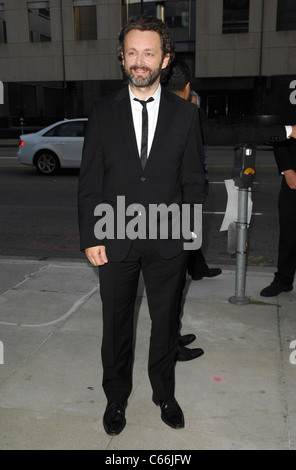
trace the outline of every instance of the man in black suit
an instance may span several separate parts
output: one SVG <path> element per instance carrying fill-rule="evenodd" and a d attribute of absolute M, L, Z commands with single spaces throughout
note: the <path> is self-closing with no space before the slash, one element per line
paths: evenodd
<path fill-rule="evenodd" d="M 129 224 L 133 221 L 128 214 L 137 214 L 137 222 L 140 230 L 152 205 L 189 207 L 190 219 L 189 233 L 195 231 L 194 207 L 205 200 L 205 180 L 203 168 L 202 136 L 198 124 L 199 117 L 197 108 L 162 88 L 160 84 L 174 55 L 174 47 L 167 26 L 157 18 L 141 16 L 130 20 L 119 35 L 119 56 L 130 85 L 95 104 L 90 115 L 86 131 L 79 182 L 79 220 L 81 248 L 94 266 L 99 266 L 100 290 L 103 308 L 103 340 L 102 344 L 103 386 L 107 401 L 103 422 L 106 432 L 111 435 L 119 434 L 126 424 L 125 413 L 128 398 L 132 390 L 133 336 L 133 317 L 139 277 L 141 270 L 145 281 L 148 303 L 152 324 L 149 354 L 148 372 L 153 392 L 153 402 L 161 407 L 161 417 L 166 424 L 176 429 L 184 427 L 184 415 L 174 396 L 175 388 L 175 367 L 179 341 L 179 317 L 190 243 L 184 244 L 183 229 L 177 238 L 170 229 L 164 238 L 157 231 L 157 237 L 147 238 L 146 232 L 137 238 L 127 235 Z M 108 212 L 108 207 L 114 211 L 114 219 L 104 233 L 101 225 L 103 209 Z M 124 215 L 118 204 L 118 197 L 124 198 L 125 206 L 129 208 L 125 222 L 126 231 L 121 229 Z M 182 217 L 172 213 L 170 221 L 172 226 Z M 148 140 L 147 135 L 147 113 L 148 117 Z"/>
<path fill-rule="evenodd" d="M 288 292 L 293 290 L 293 286 L 296 269 L 296 141 L 292 139 L 280 144 L 274 145 L 274 153 L 279 172 L 282 176 L 282 181 L 278 199 L 279 223 L 279 235 L 278 254 L 277 271 L 271 284 L 263 289 L 259 294 L 264 297 L 273 297 L 278 295 L 283 292 Z M 282 122 L 287 120 L 296 121 L 296 104 L 289 103 L 284 111 L 280 120 Z"/>

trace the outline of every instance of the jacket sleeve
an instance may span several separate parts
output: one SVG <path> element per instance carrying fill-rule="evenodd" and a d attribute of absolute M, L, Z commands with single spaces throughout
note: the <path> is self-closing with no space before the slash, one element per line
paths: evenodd
<path fill-rule="evenodd" d="M 279 173 L 291 169 L 295 169 L 295 162 L 293 165 L 293 162 L 291 158 L 290 145 L 291 145 L 290 141 L 287 141 L 286 143 L 274 145 L 273 147 L 274 151 L 275 159 L 278 167 Z"/>
<path fill-rule="evenodd" d="M 100 130 L 97 115 L 97 106 L 94 105 L 88 120 L 85 136 L 79 177 L 78 196 L 78 215 L 80 238 L 80 248 L 83 250 L 89 247 L 103 244 L 95 237 L 94 230 L 95 224 L 97 219 L 94 214 L 95 207 L 102 202 L 103 174 L 103 169 L 104 165 L 103 158 L 103 151 L 100 136 Z"/>
<path fill-rule="evenodd" d="M 252 126 L 241 124 L 221 124 L 216 121 L 209 120 L 206 116 L 205 112 L 201 109 L 200 112 L 204 143 L 208 145 L 234 145 L 238 143 L 247 143 L 262 144 L 280 142 L 287 140 L 285 125 L 280 125 Z"/>
<path fill-rule="evenodd" d="M 204 156 L 203 149 L 203 142 L 199 119 L 198 109 L 195 105 L 195 108 L 188 136 L 184 154 L 182 173 L 183 199 L 183 203 L 190 205 L 190 227 L 191 231 L 194 231 L 195 224 L 194 223 L 194 204 L 204 204 L 206 197 L 206 182 L 203 161 Z"/>

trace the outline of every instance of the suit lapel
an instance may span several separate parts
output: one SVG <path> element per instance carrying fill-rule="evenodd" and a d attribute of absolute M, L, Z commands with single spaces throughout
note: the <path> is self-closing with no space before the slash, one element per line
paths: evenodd
<path fill-rule="evenodd" d="M 117 137 L 121 139 L 124 154 L 136 160 L 137 164 L 141 167 L 136 138 L 133 121 L 129 94 L 128 92 L 128 88 L 126 87 L 118 93 L 115 98 L 114 103 L 113 101 L 115 118 L 117 123 L 116 127 L 119 131 L 120 136 Z M 124 151 L 124 147 L 126 147 L 126 151 Z"/>
<path fill-rule="evenodd" d="M 168 92 L 162 88 L 159 109 L 157 124 L 149 156 L 145 169 L 153 164 L 154 160 L 157 164 L 158 162 L 160 153 L 159 148 L 163 139 L 162 136 L 168 132 L 168 127 L 170 122 L 172 122 L 172 118 L 174 111 L 174 106 L 172 100 L 170 100 L 170 92 Z"/>

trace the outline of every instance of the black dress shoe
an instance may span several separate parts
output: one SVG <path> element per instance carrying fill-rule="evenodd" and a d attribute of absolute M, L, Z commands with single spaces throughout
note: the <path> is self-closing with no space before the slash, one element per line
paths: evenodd
<path fill-rule="evenodd" d="M 215 277 L 221 274 L 222 272 L 223 271 L 219 268 L 209 268 L 206 272 L 201 275 L 191 275 L 190 273 L 188 274 L 192 276 L 192 280 L 196 280 L 195 281 L 203 279 L 204 277 L 208 277 L 210 278 Z"/>
<path fill-rule="evenodd" d="M 199 348 L 190 349 L 180 345 L 179 350 L 177 357 L 177 361 L 189 361 L 199 357 L 203 355 L 204 353 L 203 349 Z"/>
<path fill-rule="evenodd" d="M 189 334 L 181 336 L 180 336 L 179 340 L 179 344 L 183 346 L 186 346 L 190 344 L 195 341 L 196 337 L 194 334 Z"/>
<path fill-rule="evenodd" d="M 166 424 L 171 427 L 175 429 L 182 429 L 185 425 L 183 412 L 174 397 L 167 400 L 158 400 L 153 395 L 153 402 L 158 406 L 160 406 L 161 410 L 161 418 L 164 422 Z"/>
<path fill-rule="evenodd" d="M 273 297 L 278 295 L 283 292 L 288 292 L 293 290 L 293 285 L 290 285 L 280 284 L 276 282 L 274 282 L 272 283 L 261 291 L 260 294 L 261 296 L 266 297 Z"/>
<path fill-rule="evenodd" d="M 104 428 L 107 434 L 112 435 L 118 435 L 124 428 L 126 424 L 125 413 L 126 405 L 127 407 L 127 402 L 108 402 L 106 409 L 104 414 L 103 421 Z"/>

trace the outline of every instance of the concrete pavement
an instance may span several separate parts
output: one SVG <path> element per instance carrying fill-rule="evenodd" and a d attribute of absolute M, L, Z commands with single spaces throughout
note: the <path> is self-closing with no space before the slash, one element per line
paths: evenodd
<path fill-rule="evenodd" d="M 126 412 L 127 426 L 119 436 L 109 437 L 101 425 L 106 403 L 101 386 L 102 371 L 100 353 L 102 326 L 97 270 L 85 262 L 69 260 L 44 260 L 1 257 L 0 262 L 0 342 L 0 371 L 0 450 L 159 450 L 176 451 L 245 449 L 268 450 L 296 450 L 296 380 L 295 347 L 291 349 L 291 342 L 296 339 L 296 290 L 271 299 L 263 299 L 258 293 L 274 278 L 270 268 L 249 268 L 247 276 L 246 293 L 251 303 L 243 306 L 230 304 L 228 300 L 235 292 L 235 267 L 226 266 L 221 276 L 196 282 L 188 279 L 184 298 L 183 333 L 195 333 L 198 339 L 189 347 L 203 347 L 205 355 L 193 361 L 176 364 L 176 397 L 185 414 L 185 429 L 173 430 L 161 421 L 159 408 L 152 403 L 150 385 L 147 375 L 147 360 L 150 324 L 144 287 L 140 283 L 137 306 L 137 333 L 134 368 L 134 387 Z"/>

